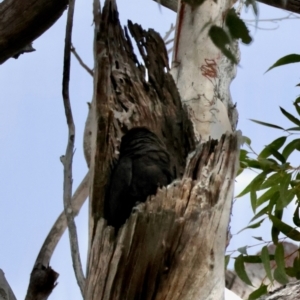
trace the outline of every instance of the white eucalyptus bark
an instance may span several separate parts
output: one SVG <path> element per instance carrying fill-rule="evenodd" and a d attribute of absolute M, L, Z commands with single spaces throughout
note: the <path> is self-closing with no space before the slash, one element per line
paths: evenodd
<path fill-rule="evenodd" d="M 222 27 L 225 12 L 234 4 L 230 0 L 220 1 L 207 0 L 200 7 L 193 8 L 180 0 L 178 7 L 177 21 L 171 72 L 181 95 L 182 102 L 187 106 L 190 118 L 193 122 L 196 138 L 198 140 L 206 141 L 211 137 L 217 139 L 225 132 L 234 130 L 237 120 L 237 113 L 234 114 L 234 119 L 232 121 L 230 109 L 235 110 L 234 106 L 231 102 L 229 91 L 229 86 L 236 72 L 230 61 L 224 58 L 221 52 L 212 42 L 208 34 L 209 27 L 208 23 Z"/>
<path fill-rule="evenodd" d="M 219 1 L 207 0 L 201 6 L 194 8 L 182 1 L 178 1 L 178 10 L 171 72 L 178 88 L 182 101 L 187 107 L 190 119 L 193 124 L 196 141 L 206 142 L 210 138 L 219 139 L 226 132 L 231 132 L 236 129 L 238 114 L 231 100 L 230 91 L 230 84 L 236 74 L 236 68 L 221 52 L 213 43 L 208 35 L 210 25 L 223 26 L 224 14 L 233 4 L 231 0 Z M 198 299 L 224 299 L 224 259 L 225 231 L 219 231 L 220 236 L 213 240 L 217 243 L 212 246 L 211 250 L 214 255 L 215 267 L 211 270 L 209 280 L 204 276 L 209 271 L 204 268 L 199 269 L 199 276 L 202 280 L 201 291 Z M 229 223 L 234 184 L 232 179 L 224 201 L 220 199 L 226 195 L 219 195 L 219 200 L 223 203 L 221 216 L 215 215 L 212 222 L 203 224 L 202 229 L 209 235 L 208 227 L 218 224 L 222 228 L 227 228 Z M 211 256 L 203 256 L 205 266 L 210 266 Z M 235 53 L 239 53 L 237 43 L 235 43 Z M 231 296 L 227 293 L 225 298 L 229 300 Z M 204 239 L 208 239 L 207 235 Z"/>

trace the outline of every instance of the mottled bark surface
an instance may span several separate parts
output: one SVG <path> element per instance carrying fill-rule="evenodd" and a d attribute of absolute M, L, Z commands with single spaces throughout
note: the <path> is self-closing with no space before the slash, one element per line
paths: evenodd
<path fill-rule="evenodd" d="M 300 2 L 297 0 L 282 1 L 272 0 L 259 0 L 257 1 L 274 7 L 275 7 L 279 8 L 296 13 L 300 13 Z M 162 5 L 170 9 L 175 12 L 177 12 L 178 2 L 178 0 L 152 0 L 159 3 Z"/>
<path fill-rule="evenodd" d="M 96 146 L 92 148 L 91 170 L 92 182 L 91 195 L 91 211 L 92 225 L 85 299 L 199 299 L 221 299 L 224 288 L 224 254 L 231 202 L 231 196 L 237 165 L 239 142 L 238 134 L 222 136 L 220 143 L 211 140 L 198 148 L 186 163 L 187 154 L 194 149 L 194 136 L 185 110 L 182 106 L 176 86 L 169 72 L 168 60 L 164 44 L 159 35 L 152 30 L 145 31 L 138 25 L 129 22 L 128 27 L 138 46 L 145 65 L 139 63 L 134 53 L 127 29 L 123 31 L 119 23 L 115 1 L 106 1 L 99 26 L 96 19 L 96 28 L 102 28 L 97 34 L 95 53 L 96 58 L 94 100 L 96 125 L 92 133 L 92 139 Z M 103 218 L 103 202 L 110 175 L 112 163 L 117 156 L 120 138 L 126 130 L 136 126 L 146 126 L 163 139 L 172 157 L 172 166 L 177 179 L 145 203 L 139 205 L 115 238 L 113 227 L 106 227 L 106 222 Z"/>
<path fill-rule="evenodd" d="M 23 1 L 15 0 L 4 0 L 0 5 L 0 64 L 21 51 L 27 45 L 42 34 L 54 24 L 59 18 L 67 7 L 68 0 L 21 0 Z"/>

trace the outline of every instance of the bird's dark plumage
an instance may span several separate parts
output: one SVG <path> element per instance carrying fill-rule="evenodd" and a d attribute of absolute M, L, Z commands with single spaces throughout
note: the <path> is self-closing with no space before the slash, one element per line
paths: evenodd
<path fill-rule="evenodd" d="M 171 182 L 172 178 L 170 170 L 170 158 L 165 146 L 159 138 L 154 133 L 143 127 L 138 127 L 130 130 L 122 137 L 119 160 L 112 173 L 108 194 L 105 200 L 105 217 L 108 221 L 108 225 L 114 226 L 118 230 L 125 222 L 137 202 L 145 202 L 148 196 L 156 194 L 157 188 L 165 186 Z"/>

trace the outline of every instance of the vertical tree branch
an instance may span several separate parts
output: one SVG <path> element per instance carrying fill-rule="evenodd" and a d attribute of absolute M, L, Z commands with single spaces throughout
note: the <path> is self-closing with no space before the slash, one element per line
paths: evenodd
<path fill-rule="evenodd" d="M 74 149 L 75 133 L 75 127 L 73 119 L 69 95 L 70 64 L 71 40 L 73 20 L 75 0 L 69 0 L 69 7 L 67 19 L 65 40 L 64 59 L 63 75 L 62 88 L 63 100 L 68 128 L 69 132 L 66 153 L 64 157 L 62 157 L 62 162 L 64 166 L 64 208 L 68 226 L 73 266 L 76 278 L 82 294 L 84 294 L 85 282 L 80 258 L 76 228 L 71 202 L 72 192 L 72 162 Z"/>

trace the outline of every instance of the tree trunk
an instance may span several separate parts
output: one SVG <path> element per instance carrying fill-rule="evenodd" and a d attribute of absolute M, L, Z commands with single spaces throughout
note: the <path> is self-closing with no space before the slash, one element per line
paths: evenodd
<path fill-rule="evenodd" d="M 224 253 L 227 240 L 227 231 L 232 200 L 233 184 L 238 165 L 239 141 L 239 133 L 222 135 L 220 131 L 216 135 L 220 140 L 216 141 L 201 133 L 201 126 L 192 117 L 190 106 L 182 105 L 174 80 L 169 72 L 167 53 L 163 41 L 154 30 L 144 31 L 139 25 L 129 22 L 128 27 L 131 34 L 136 41 L 145 65 L 138 64 L 127 30 L 123 31 L 119 23 L 116 1 L 110 0 L 105 3 L 100 21 L 96 26 L 95 55 L 96 60 L 94 98 L 91 109 L 95 111 L 92 138 L 91 178 L 93 182 L 90 193 L 90 246 L 85 299 L 223 299 L 225 282 L 224 277 Z M 120 138 L 125 130 L 137 126 L 146 126 L 163 139 L 172 157 L 172 168 L 178 179 L 166 188 L 160 190 L 145 203 L 139 205 L 115 237 L 113 228 L 106 226 L 106 222 L 103 218 L 103 204 L 113 162 Z M 219 99 L 214 98 L 215 93 L 205 95 L 204 89 L 200 98 L 206 101 L 206 112 L 210 104 L 213 112 L 205 120 L 210 129 L 216 125 L 219 129 L 222 122 L 214 106 Z M 222 82 L 216 75 L 213 79 L 203 76 L 211 86 L 208 91 L 216 90 L 214 83 Z M 202 134 L 208 142 L 198 146 L 187 160 L 187 154 L 193 151 Z M 228 130 L 233 130 L 226 112 L 225 124 Z M 179 41 L 177 46 L 177 52 L 181 50 Z M 148 82 L 145 78 L 145 66 L 148 77 Z M 220 56 L 219 52 L 215 51 L 214 55 Z"/>

